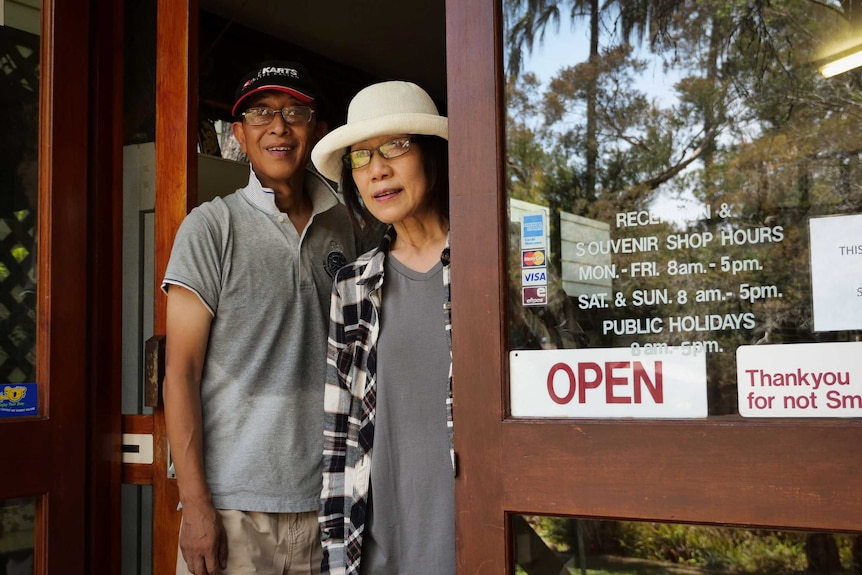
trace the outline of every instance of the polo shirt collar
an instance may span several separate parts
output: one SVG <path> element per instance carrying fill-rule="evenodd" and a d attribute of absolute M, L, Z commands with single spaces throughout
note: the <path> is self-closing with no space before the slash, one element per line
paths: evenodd
<path fill-rule="evenodd" d="M 322 176 L 311 170 L 306 168 L 303 187 L 311 200 L 313 208 L 312 216 L 326 211 L 339 203 L 334 191 Z M 275 192 L 270 188 L 262 186 L 251 165 L 248 185 L 242 191 L 247 200 L 260 210 L 268 214 L 275 215 L 284 214 L 278 208 L 275 202 Z"/>

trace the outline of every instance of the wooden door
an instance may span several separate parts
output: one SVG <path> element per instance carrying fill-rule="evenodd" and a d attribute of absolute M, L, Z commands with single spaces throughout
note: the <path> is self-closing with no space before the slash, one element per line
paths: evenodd
<path fill-rule="evenodd" d="M 697 421 L 527 420 L 510 418 L 508 401 L 507 314 L 505 166 L 501 1 L 497 0 L 452 1 L 446 4 L 453 270 L 452 275 L 455 434 L 461 472 L 456 482 L 458 574 L 503 574 L 513 565 L 510 516 L 520 513 L 742 525 L 815 530 L 858 530 L 862 507 L 858 481 L 862 462 L 862 425 L 859 420 L 744 420 L 738 417 L 713 417 Z"/>
<path fill-rule="evenodd" d="M 112 117 L 114 36 L 95 33 L 99 24 L 89 18 L 93 3 L 83 0 L 67 2 L 24 2 L 3 13 L 2 39 L 3 147 L 3 373 L 0 388 L 0 442 L 5 446 L 0 475 L 0 554 L 1 568 L 32 564 L 34 574 L 116 572 L 119 555 L 117 540 L 110 534 L 118 529 L 119 451 L 118 414 L 112 389 L 114 309 L 112 302 L 112 200 L 93 208 L 97 198 L 109 198 L 114 175 Z M 117 12 L 106 5 L 99 20 L 108 32 Z M 89 561 L 98 547 L 98 566 Z M 99 512 L 89 503 L 97 496 Z M 93 177 L 95 167 L 101 167 L 100 177 Z"/>

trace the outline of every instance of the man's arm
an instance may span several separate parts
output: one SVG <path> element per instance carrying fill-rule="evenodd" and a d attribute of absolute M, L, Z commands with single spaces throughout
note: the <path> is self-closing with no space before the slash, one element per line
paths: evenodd
<path fill-rule="evenodd" d="M 196 574 L 215 574 L 226 567 L 227 547 L 225 536 L 218 514 L 212 503 L 211 494 L 205 477 L 202 442 L 202 425 L 200 385 L 212 319 L 211 314 L 195 293 L 181 286 L 171 285 L 168 292 L 166 342 L 166 372 L 163 392 L 167 432 L 176 473 L 182 510 L 182 522 L 180 548 L 190 570 Z"/>

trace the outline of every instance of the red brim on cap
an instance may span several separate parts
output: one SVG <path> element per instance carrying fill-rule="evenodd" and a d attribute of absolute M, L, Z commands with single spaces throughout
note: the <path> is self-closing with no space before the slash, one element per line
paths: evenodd
<path fill-rule="evenodd" d="M 233 106 L 231 114 L 235 117 L 237 116 L 237 111 L 240 106 L 246 99 L 255 94 L 264 91 L 276 91 L 286 93 L 294 97 L 302 103 L 310 103 L 315 99 L 307 94 L 306 94 L 293 89 L 278 85 L 264 85 L 255 88 L 242 96 Z"/>

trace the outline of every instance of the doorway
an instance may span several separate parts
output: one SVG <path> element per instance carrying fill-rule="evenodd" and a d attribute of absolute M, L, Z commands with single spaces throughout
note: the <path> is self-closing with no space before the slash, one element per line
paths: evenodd
<path fill-rule="evenodd" d="M 185 213 L 199 202 L 232 192 L 247 181 L 248 167 L 229 137 L 230 109 L 237 80 L 250 69 L 266 59 L 298 60 L 309 68 L 326 95 L 331 126 L 343 124 L 349 99 L 362 87 L 378 80 L 396 78 L 414 81 L 426 87 L 443 110 L 446 102 L 445 51 L 445 14 L 443 2 L 387 2 L 370 8 L 347 2 L 291 5 L 289 9 L 272 2 L 203 1 L 191 4 L 191 20 L 182 5 L 152 2 L 125 2 L 125 21 L 124 240 L 124 326 L 123 387 L 124 431 L 153 436 L 153 464 L 132 463 L 125 466 L 123 538 L 124 573 L 166 572 L 174 567 L 178 519 L 176 486 L 168 466 L 159 395 L 140 388 L 147 372 L 146 343 L 163 329 L 164 299 L 156 281 L 167 262 L 172 235 Z M 187 39 L 191 45 L 187 77 L 184 61 L 170 60 L 171 71 L 155 67 L 159 50 L 175 55 Z M 173 130 L 179 125 L 186 125 L 185 138 L 158 141 L 160 129 Z M 156 85 L 166 78 L 176 85 L 178 93 L 157 92 Z M 159 29 L 173 31 L 168 37 L 160 36 Z"/>

